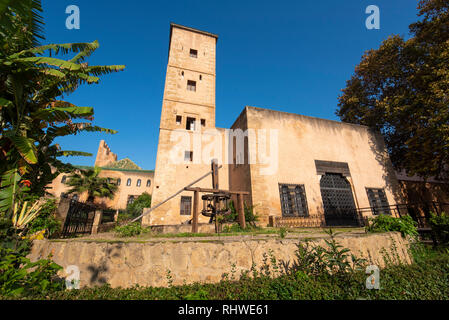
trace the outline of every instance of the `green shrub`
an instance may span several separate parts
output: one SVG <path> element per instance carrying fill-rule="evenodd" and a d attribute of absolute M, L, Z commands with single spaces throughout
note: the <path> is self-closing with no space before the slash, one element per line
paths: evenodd
<path fill-rule="evenodd" d="M 8 297 L 9 296 L 15 297 L 23 295 L 43 294 L 64 289 L 64 282 L 57 276 L 57 272 L 63 268 L 49 259 L 43 259 L 33 262 L 16 251 L 11 249 L 2 249 L 0 265 L 0 295 Z"/>
<path fill-rule="evenodd" d="M 132 203 L 127 206 L 126 210 L 126 214 L 131 217 L 133 218 L 137 217 L 142 214 L 144 208 L 150 208 L 151 206 L 151 195 L 145 192 L 144 192 L 136 199 Z"/>
<path fill-rule="evenodd" d="M 417 224 L 409 215 L 398 218 L 393 217 L 389 215 L 380 215 L 376 217 L 369 219 L 370 223 L 366 228 L 367 232 L 383 232 L 396 231 L 400 232 L 404 238 L 406 235 L 414 238 L 418 238 Z"/>
<path fill-rule="evenodd" d="M 254 213 L 254 206 L 246 205 L 248 204 L 244 203 L 245 221 L 249 224 L 253 226 L 255 226 L 255 222 L 259 221 L 258 220 L 258 216 Z M 233 201 L 231 201 L 233 200 L 229 201 L 229 207 L 232 213 L 226 216 L 225 216 L 222 222 L 238 222 L 238 214 L 237 210 Z"/>
<path fill-rule="evenodd" d="M 449 215 L 443 212 L 442 214 L 438 216 L 434 214 L 433 213 L 430 219 L 430 223 L 432 230 L 434 233 L 436 237 L 438 242 L 442 244 L 449 244 Z"/>
<path fill-rule="evenodd" d="M 282 226 L 279 230 L 279 234 L 280 238 L 285 238 L 285 237 L 287 234 L 288 233 L 287 228 L 283 227 Z"/>
<path fill-rule="evenodd" d="M 149 227 L 143 227 L 142 228 L 140 220 L 135 222 L 131 223 L 121 226 L 117 226 L 114 228 L 114 232 L 120 236 L 123 237 L 130 237 L 139 235 L 145 233 L 151 232 L 151 228 Z"/>
<path fill-rule="evenodd" d="M 29 227 L 28 234 L 32 234 L 42 230 L 46 230 L 46 237 L 50 238 L 56 235 L 60 232 L 61 228 L 61 222 L 55 218 L 55 213 L 57 209 L 56 199 L 48 199 L 42 208 L 38 216 L 31 222 Z"/>
<path fill-rule="evenodd" d="M 319 272 L 311 275 L 309 271 L 300 271 L 285 273 L 278 277 L 274 278 L 267 276 L 262 272 L 257 273 L 255 278 L 245 274 L 235 281 L 224 279 L 218 283 L 209 284 L 197 283 L 192 284 L 166 287 L 154 287 L 112 288 L 108 285 L 98 287 L 67 291 L 55 291 L 46 295 L 33 296 L 32 299 L 71 299 L 75 300 L 88 299 L 94 299 L 173 300 L 198 299 L 225 300 L 279 300 L 283 299 L 304 300 L 353 300 L 357 299 L 370 300 L 447 300 L 449 296 L 449 277 L 448 273 L 449 261 L 449 253 L 437 252 L 411 265 L 390 265 L 380 271 L 380 290 L 367 290 L 365 286 L 366 277 L 365 270 L 346 271 L 346 277 L 332 276 L 325 272 Z M 324 259 L 324 253 L 317 254 Z M 341 248 L 335 251 L 341 252 Z M 304 261 L 304 269 L 307 265 Z M 315 261 L 312 257 L 310 261 Z"/>
<path fill-rule="evenodd" d="M 234 223 L 231 225 L 225 225 L 223 228 L 223 233 L 233 233 L 248 232 L 260 230 L 260 228 L 255 226 L 247 225 L 245 229 L 242 228 L 239 223 Z"/>

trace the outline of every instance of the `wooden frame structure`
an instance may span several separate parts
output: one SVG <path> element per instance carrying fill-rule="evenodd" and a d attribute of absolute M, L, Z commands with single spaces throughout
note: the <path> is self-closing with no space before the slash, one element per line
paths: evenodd
<path fill-rule="evenodd" d="M 237 202 L 238 220 L 242 229 L 246 228 L 246 223 L 245 218 L 243 196 L 245 195 L 249 195 L 249 192 L 245 191 L 241 191 L 225 190 L 219 189 L 218 162 L 215 158 L 211 163 L 212 183 L 212 188 L 188 187 L 183 188 L 186 191 L 191 191 L 194 193 L 193 200 L 193 208 L 192 229 L 192 233 L 197 233 L 198 231 L 199 204 L 200 200 L 198 195 L 201 193 L 224 194 L 237 195 Z"/>

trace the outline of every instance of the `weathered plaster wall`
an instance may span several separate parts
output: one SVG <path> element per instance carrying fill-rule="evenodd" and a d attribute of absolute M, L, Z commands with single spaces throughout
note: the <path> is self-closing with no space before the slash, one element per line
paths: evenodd
<path fill-rule="evenodd" d="M 249 140 L 249 145 L 254 145 L 251 156 L 256 163 L 250 165 L 250 174 L 252 199 L 263 224 L 267 223 L 269 215 L 282 216 L 279 189 L 279 183 L 294 184 L 301 184 L 305 186 L 309 215 L 323 214 L 322 200 L 320 188 L 321 175 L 317 174 L 315 160 L 342 162 L 348 163 L 350 174 L 348 180 L 351 184 L 356 207 L 361 208 L 370 207 L 367 193 L 365 188 L 385 188 L 387 198 L 390 205 L 396 204 L 399 189 L 395 175 L 381 138 L 374 134 L 366 127 L 271 110 L 251 107 L 246 107 L 247 128 L 255 130 L 256 136 Z M 278 144 L 269 146 L 269 139 L 267 134 L 267 154 L 277 166 L 273 170 L 268 170 L 269 174 L 262 173 L 270 166 L 261 163 L 258 135 L 264 134 L 257 129 L 274 130 L 278 130 Z"/>
<path fill-rule="evenodd" d="M 77 265 L 80 270 L 80 286 L 92 286 L 108 283 L 113 287 L 131 287 L 137 284 L 141 286 L 167 286 L 167 270 L 170 270 L 175 285 L 184 283 L 205 282 L 211 283 L 220 281 L 223 273 L 231 273 L 231 265 L 235 264 L 236 276 L 240 275 L 241 271 L 250 269 L 253 262 L 260 267 L 263 262 L 263 254 L 272 250 L 273 254 L 277 259 L 290 260 L 294 259 L 294 253 L 299 239 L 278 239 L 256 240 L 249 238 L 241 238 L 237 240 L 205 242 L 197 241 L 126 243 L 89 242 L 80 240 L 60 241 L 56 242 L 44 240 L 34 242 L 30 257 L 32 261 L 46 257 L 53 252 L 53 260 L 65 268 L 70 265 Z M 346 236 L 338 238 L 338 242 L 352 251 L 356 256 L 365 258 L 370 260 L 372 264 L 383 266 L 382 251 L 385 247 L 388 253 L 394 242 L 396 251 L 402 261 L 406 263 L 411 262 L 407 249 L 409 243 L 402 238 L 399 233 L 387 233 L 362 236 Z M 313 242 L 325 246 L 323 238 Z"/>

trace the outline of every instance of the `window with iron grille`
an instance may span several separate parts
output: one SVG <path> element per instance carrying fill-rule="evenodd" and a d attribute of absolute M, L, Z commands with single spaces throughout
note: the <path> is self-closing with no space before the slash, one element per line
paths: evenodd
<path fill-rule="evenodd" d="M 286 184 L 279 184 L 282 214 L 285 217 L 293 217 L 297 216 L 306 217 L 309 215 L 304 185 Z"/>
<path fill-rule="evenodd" d="M 182 196 L 181 199 L 180 214 L 183 215 L 191 215 L 191 205 L 192 197 L 186 196 Z"/>
<path fill-rule="evenodd" d="M 389 205 L 384 189 L 376 188 L 366 188 L 367 193 L 370 204 L 370 206 L 374 215 L 385 214 L 386 214 L 390 215 L 391 213 L 389 207 Z"/>

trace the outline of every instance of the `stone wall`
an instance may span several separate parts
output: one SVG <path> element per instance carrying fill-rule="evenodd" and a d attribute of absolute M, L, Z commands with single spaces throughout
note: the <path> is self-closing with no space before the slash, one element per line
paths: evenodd
<path fill-rule="evenodd" d="M 80 286 L 92 286 L 108 283 L 113 287 L 131 287 L 137 284 L 141 286 L 167 286 L 167 271 L 170 270 L 174 285 L 195 282 L 206 282 L 211 283 L 220 281 L 223 273 L 230 273 L 234 263 L 237 277 L 243 270 L 249 270 L 253 262 L 260 267 L 263 262 L 263 254 L 272 250 L 273 254 L 277 259 L 293 260 L 298 238 L 270 238 L 260 239 L 248 237 L 240 237 L 227 240 L 223 237 L 220 241 L 206 241 L 188 239 L 182 240 L 136 242 L 98 242 L 78 240 L 64 240 L 58 241 L 38 240 L 34 242 L 30 257 L 31 261 L 53 254 L 53 260 L 65 268 L 70 265 L 77 265 L 80 270 Z M 390 252 L 393 243 L 401 260 L 406 263 L 411 262 L 407 249 L 409 243 L 402 238 L 399 233 L 383 233 L 385 234 L 339 236 L 337 241 L 357 256 L 369 259 L 372 264 L 383 266 L 382 249 Z M 325 245 L 324 239 L 314 239 L 315 244 Z"/>

